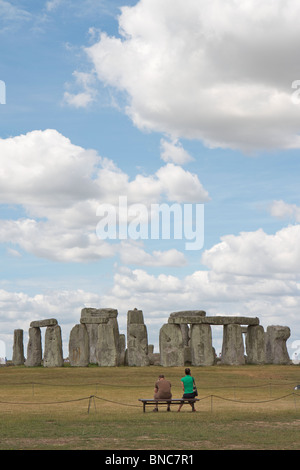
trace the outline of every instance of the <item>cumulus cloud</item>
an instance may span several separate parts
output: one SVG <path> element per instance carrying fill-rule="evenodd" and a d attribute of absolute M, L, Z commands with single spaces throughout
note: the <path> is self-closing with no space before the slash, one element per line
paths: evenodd
<path fill-rule="evenodd" d="M 127 241 L 128 242 L 122 242 L 121 246 L 120 255 L 121 262 L 126 265 L 129 265 L 133 263 L 138 266 L 147 266 L 151 267 L 164 266 L 180 267 L 187 264 L 184 254 L 175 249 L 172 249 L 165 251 L 154 250 L 152 254 L 147 253 L 144 249 L 142 245 L 139 243 Z"/>
<path fill-rule="evenodd" d="M 144 204 L 146 211 L 153 203 L 168 202 L 205 202 L 210 198 L 196 175 L 184 170 L 179 166 L 169 163 L 159 169 L 152 175 L 137 175 L 133 180 L 110 160 L 103 158 L 94 150 L 85 149 L 74 144 L 67 138 L 55 130 L 48 129 L 44 131 L 33 131 L 23 135 L 0 140 L 0 203 L 14 205 L 22 208 L 24 212 L 23 218 L 12 220 L 0 219 L 0 242 L 13 244 L 34 255 L 57 261 L 86 262 L 114 256 L 121 251 L 115 245 L 98 238 L 96 232 L 98 222 L 97 209 L 101 204 L 109 204 L 117 209 L 119 202 L 119 196 L 126 196 L 129 205 L 138 203 Z M 139 257 L 139 264 L 143 260 L 148 263 L 172 265 L 172 251 Z M 123 260 L 128 259 L 124 254 Z"/>
<path fill-rule="evenodd" d="M 272 216 L 282 219 L 289 219 L 294 220 L 294 221 L 299 223 L 300 221 L 300 207 L 299 207 L 295 204 L 289 204 L 283 201 L 283 200 L 279 200 L 277 201 L 273 201 L 273 202 L 270 207 L 270 212 Z"/>
<path fill-rule="evenodd" d="M 165 139 L 161 139 L 161 158 L 166 162 L 170 162 L 181 165 L 193 160 L 191 156 L 182 146 L 180 142 L 176 141 L 169 142 Z"/>
<path fill-rule="evenodd" d="M 73 84 L 73 88 L 76 88 L 76 91 L 72 92 L 66 91 L 64 94 L 64 102 L 69 105 L 78 108 L 85 108 L 89 105 L 96 100 L 97 92 L 94 85 L 95 81 L 95 76 L 91 73 L 87 73 L 75 71 L 73 74 L 75 78 L 75 84 Z M 70 84 L 66 84 L 67 88 L 71 88 Z"/>
<path fill-rule="evenodd" d="M 298 78 L 298 57 L 300 6 L 297 0 L 254 0 L 250 2 L 212 0 L 140 0 L 134 7 L 123 7 L 119 19 L 120 37 L 111 37 L 103 32 L 96 43 L 85 49 L 101 82 L 125 94 L 127 100 L 126 111 L 138 128 L 163 132 L 176 138 L 183 137 L 202 140 L 207 146 L 240 149 L 245 151 L 279 148 L 300 148 L 298 129 L 300 107 L 292 103 L 292 82 Z"/>
<path fill-rule="evenodd" d="M 261 229 L 254 232 L 242 232 L 238 236 L 232 235 L 228 235 L 221 237 L 221 242 L 210 249 L 205 251 L 202 256 L 202 262 L 216 273 L 227 273 L 251 276 L 266 276 L 270 277 L 287 273 L 292 276 L 300 273 L 300 248 L 299 244 L 300 230 L 300 225 L 294 225 L 285 227 L 274 234 L 268 235 Z"/>

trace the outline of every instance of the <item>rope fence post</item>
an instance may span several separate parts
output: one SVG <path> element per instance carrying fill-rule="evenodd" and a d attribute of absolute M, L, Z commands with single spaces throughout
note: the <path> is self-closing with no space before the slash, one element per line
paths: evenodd
<path fill-rule="evenodd" d="M 95 395 L 91 395 L 89 398 L 88 409 L 88 413 L 89 415 L 91 404 L 92 400 L 93 401 L 95 410 L 96 411 Z"/>

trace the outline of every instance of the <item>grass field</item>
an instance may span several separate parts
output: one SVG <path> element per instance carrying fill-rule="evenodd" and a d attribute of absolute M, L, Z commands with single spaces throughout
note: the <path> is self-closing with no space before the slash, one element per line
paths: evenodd
<path fill-rule="evenodd" d="M 197 412 L 192 414 L 190 406 L 185 404 L 179 414 L 174 406 L 169 414 L 164 407 L 157 413 L 153 413 L 150 406 L 144 414 L 138 398 L 152 398 L 154 385 L 159 373 L 163 373 L 171 381 L 174 399 L 181 397 L 180 379 L 184 373 L 183 368 L 162 368 L 158 367 L 134 368 L 103 368 L 92 366 L 85 368 L 62 367 L 57 369 L 14 367 L 0 367 L 0 450 L 46 450 L 61 449 L 66 450 L 219 450 L 298 450 L 300 439 L 300 392 L 293 389 L 300 383 L 300 366 L 263 366 L 235 366 L 193 367 L 192 371 L 197 383 L 200 401 L 196 405 Z"/>

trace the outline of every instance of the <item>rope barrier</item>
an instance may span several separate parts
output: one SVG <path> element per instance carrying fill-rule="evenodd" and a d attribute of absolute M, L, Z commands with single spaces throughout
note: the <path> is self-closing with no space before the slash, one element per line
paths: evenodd
<path fill-rule="evenodd" d="M 104 386 L 120 388 L 128 387 L 131 388 L 148 388 L 153 384 L 142 384 L 138 385 L 124 384 L 116 384 L 97 382 L 75 384 L 71 384 L 59 383 L 60 384 L 37 382 L 32 381 L 30 382 L 4 383 L 0 384 L 0 386 L 14 386 L 18 385 L 22 386 L 27 385 L 37 385 L 53 387 L 71 387 L 76 386 L 80 387 L 85 386 Z M 271 382 L 263 384 L 243 386 L 243 385 L 214 386 L 207 387 L 201 386 L 197 388 L 203 390 L 216 389 L 243 389 L 260 388 L 274 386 L 282 386 L 280 387 L 288 386 L 296 383 L 293 381 L 284 383 L 273 383 Z"/>
<path fill-rule="evenodd" d="M 81 401 L 85 400 L 90 399 L 91 396 L 87 397 L 85 397 L 76 399 L 59 401 L 54 402 L 18 402 L 4 401 L 0 400 L 0 404 L 20 405 L 46 405 L 61 404 L 74 402 Z"/>
<path fill-rule="evenodd" d="M 89 400 L 88 407 L 88 412 L 89 414 L 91 403 L 93 400 L 95 409 L 96 409 L 95 399 L 115 404 L 115 405 L 133 407 L 140 408 L 140 405 L 136 405 L 132 404 L 119 402 L 94 395 L 89 396 L 76 399 L 59 401 L 45 402 L 16 402 L 6 401 L 0 400 L 0 404 L 15 405 L 39 405 L 49 405 L 62 404 L 82 401 L 85 400 Z M 204 397 L 198 399 L 201 401 L 210 398 L 211 402 L 211 411 L 212 409 L 212 402 L 213 398 L 237 403 L 242 404 L 256 404 L 272 402 L 284 399 L 293 396 L 299 398 L 300 395 L 294 392 L 280 397 L 271 399 L 258 401 L 248 401 L 232 399 L 215 395 L 208 395 Z"/>

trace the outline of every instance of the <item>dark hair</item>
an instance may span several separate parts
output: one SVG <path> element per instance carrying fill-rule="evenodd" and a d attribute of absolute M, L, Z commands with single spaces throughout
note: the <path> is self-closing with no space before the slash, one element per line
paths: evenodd
<path fill-rule="evenodd" d="M 164 378 L 164 375 L 162 374 L 158 376 L 160 377 L 158 378 Z"/>
<path fill-rule="evenodd" d="M 191 372 L 189 368 L 186 368 L 185 370 L 185 374 L 188 375 L 190 375 Z"/>

